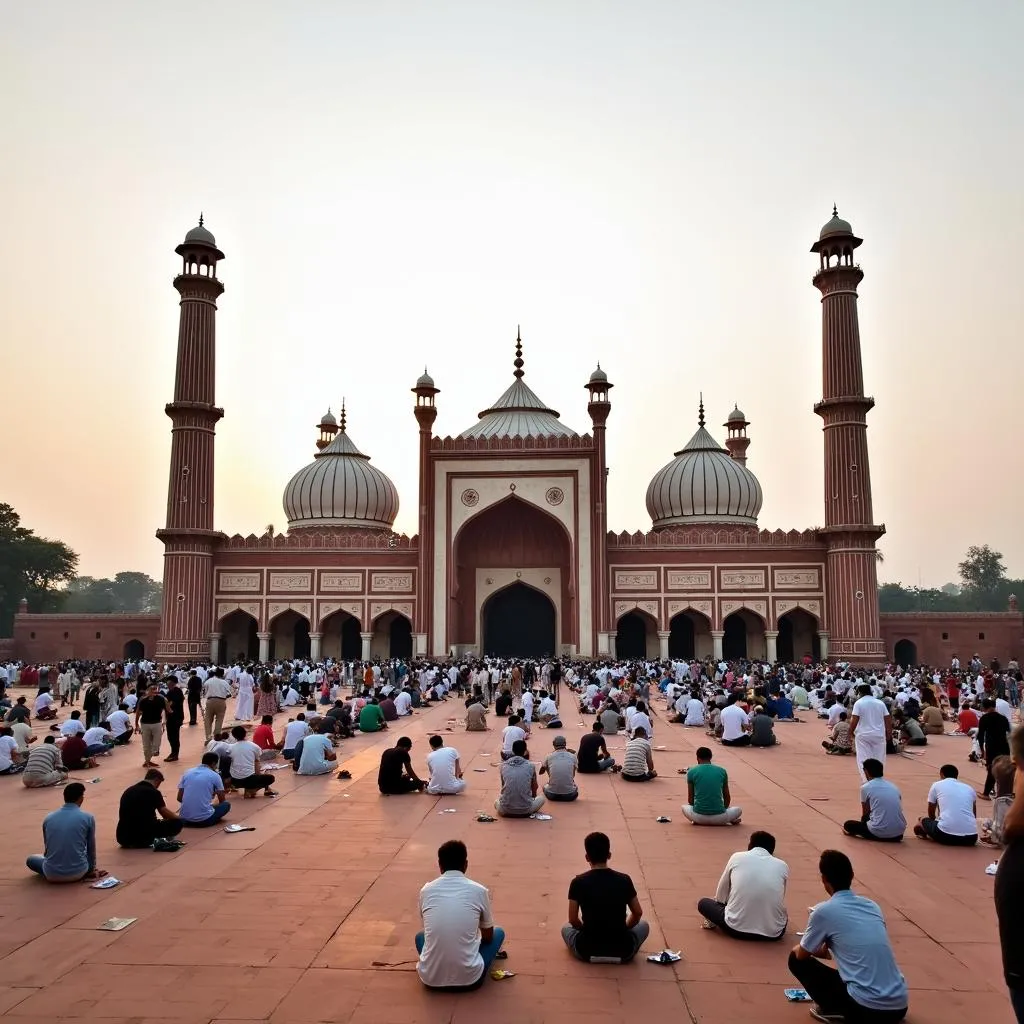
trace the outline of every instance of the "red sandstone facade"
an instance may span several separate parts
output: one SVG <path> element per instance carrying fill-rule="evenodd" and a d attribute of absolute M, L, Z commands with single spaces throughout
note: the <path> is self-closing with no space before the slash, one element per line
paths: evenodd
<path fill-rule="evenodd" d="M 315 460 L 295 475 L 284 492 L 289 533 L 230 537 L 215 531 L 213 501 L 215 425 L 224 413 L 215 404 L 216 303 L 224 289 L 216 270 L 224 255 L 201 222 L 177 249 L 183 268 L 173 284 L 181 296 L 175 390 L 167 409 L 173 432 L 166 525 L 157 533 L 165 545 L 164 614 L 114 626 L 114 616 L 17 616 L 18 652 L 25 658 L 124 657 L 132 641 L 164 663 L 213 658 L 428 656 L 481 653 L 640 657 L 725 656 L 790 660 L 809 655 L 873 666 L 911 652 L 920 662 L 943 663 L 952 655 L 1009 658 L 1020 650 L 1021 616 L 883 616 L 878 613 L 875 544 L 885 527 L 874 524 L 865 419 L 874 402 L 864 394 L 857 302 L 861 271 L 852 258 L 861 241 L 834 211 L 811 250 L 820 256 L 813 282 L 822 294 L 823 392 L 814 410 L 824 422 L 825 527 L 817 530 L 759 531 L 760 484 L 747 466 L 748 420 L 738 408 L 728 416 L 724 447 L 706 429 L 702 401 L 695 435 L 653 479 L 647 493 L 653 529 L 631 534 L 608 531 L 606 433 L 612 384 L 599 366 L 586 384 L 591 432 L 578 435 L 526 385 L 518 337 L 512 384 L 473 426 L 451 438 L 433 435 L 439 389 L 426 371 L 413 386 L 419 451 L 418 534 L 411 539 L 391 531 L 399 499 L 391 482 L 358 448 L 329 411 L 321 421 Z"/>

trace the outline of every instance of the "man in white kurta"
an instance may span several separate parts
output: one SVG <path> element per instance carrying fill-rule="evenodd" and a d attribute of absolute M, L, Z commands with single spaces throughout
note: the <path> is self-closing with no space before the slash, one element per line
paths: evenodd
<path fill-rule="evenodd" d="M 852 707 L 851 730 L 851 737 L 854 741 L 857 765 L 863 782 L 868 781 L 862 765 L 866 759 L 873 758 L 885 765 L 887 738 L 891 735 L 892 722 L 887 708 L 883 701 L 871 695 L 871 688 L 869 684 L 861 684 L 857 691 L 860 695 Z"/>

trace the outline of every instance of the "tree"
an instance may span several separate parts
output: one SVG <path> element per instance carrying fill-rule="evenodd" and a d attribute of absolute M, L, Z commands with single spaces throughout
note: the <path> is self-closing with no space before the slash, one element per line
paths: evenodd
<path fill-rule="evenodd" d="M 974 545 L 968 548 L 965 560 L 959 563 L 958 570 L 964 589 L 979 594 L 995 594 L 1000 588 L 1006 577 L 1006 568 L 1002 560 L 1004 555 L 993 550 L 987 544 L 979 547 Z"/>
<path fill-rule="evenodd" d="M 155 613 L 161 609 L 162 585 L 142 572 L 120 572 L 112 579 L 85 576 L 77 577 L 67 585 L 65 610 L 69 612 L 96 614 L 123 613 Z"/>
<path fill-rule="evenodd" d="M 28 599 L 30 612 L 44 612 L 60 610 L 64 595 L 60 585 L 73 579 L 79 558 L 77 554 L 62 542 L 38 537 L 32 530 L 22 526 L 20 517 L 10 504 L 0 503 L 0 635 L 10 635 L 18 605 L 23 598 Z"/>

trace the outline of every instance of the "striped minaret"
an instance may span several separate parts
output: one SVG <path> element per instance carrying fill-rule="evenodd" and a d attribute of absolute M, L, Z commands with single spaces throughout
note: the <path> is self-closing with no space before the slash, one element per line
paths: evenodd
<path fill-rule="evenodd" d="M 862 363 L 857 306 L 857 288 L 864 275 L 852 255 L 862 240 L 854 235 L 851 225 L 839 217 L 834 207 L 832 218 L 823 228 L 811 251 L 819 254 L 820 266 L 812 281 L 822 294 L 823 398 L 814 406 L 824 425 L 826 576 L 827 611 L 831 656 L 838 660 L 874 666 L 885 662 L 885 650 L 880 631 L 876 571 L 876 541 L 884 532 L 884 526 L 874 525 L 865 417 L 875 402 L 864 394 Z"/>
<path fill-rule="evenodd" d="M 224 288 L 217 276 L 217 264 L 224 256 L 200 216 L 199 226 L 190 230 L 175 251 L 182 257 L 182 270 L 173 283 L 181 297 L 174 400 L 164 408 L 173 423 L 166 527 L 156 533 L 164 545 L 163 599 L 160 636 L 155 653 L 158 661 L 181 662 L 209 655 L 213 616 L 213 551 L 221 535 L 214 530 L 214 448 L 216 424 L 224 412 L 215 406 L 215 328 L 216 302 Z"/>

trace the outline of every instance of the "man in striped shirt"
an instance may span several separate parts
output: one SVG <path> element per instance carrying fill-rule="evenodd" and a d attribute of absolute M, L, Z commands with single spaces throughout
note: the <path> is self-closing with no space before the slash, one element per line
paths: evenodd
<path fill-rule="evenodd" d="M 654 766 L 652 750 L 645 727 L 640 726 L 634 729 L 633 738 L 628 741 L 625 749 L 624 760 L 621 776 L 624 780 L 635 782 L 643 782 L 651 780 L 657 776 Z"/>

